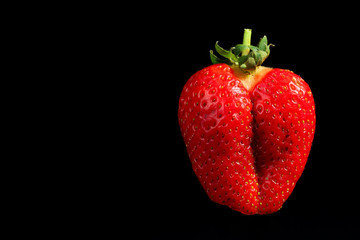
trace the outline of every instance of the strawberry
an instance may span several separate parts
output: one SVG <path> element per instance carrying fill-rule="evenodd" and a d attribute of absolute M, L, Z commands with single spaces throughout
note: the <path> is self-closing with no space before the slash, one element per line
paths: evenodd
<path fill-rule="evenodd" d="M 215 48 L 218 53 L 226 59 L 220 59 L 210 50 L 210 56 L 213 64 L 197 72 L 187 81 L 180 96 L 178 114 L 180 128 L 194 172 L 210 199 L 217 203 L 225 205 L 244 214 L 268 214 L 278 211 L 292 192 L 303 171 L 308 158 L 315 131 L 315 106 L 311 90 L 307 84 L 302 78 L 291 71 L 260 66 L 269 55 L 271 43 L 268 45 L 266 36 L 262 38 L 257 46 L 250 45 L 251 29 L 245 29 L 243 44 L 239 44 L 229 50 L 225 50 L 216 43 Z"/>

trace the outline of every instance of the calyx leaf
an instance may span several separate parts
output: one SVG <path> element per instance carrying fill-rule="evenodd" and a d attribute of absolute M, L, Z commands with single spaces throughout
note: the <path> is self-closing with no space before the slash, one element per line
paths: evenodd
<path fill-rule="evenodd" d="M 213 64 L 221 63 L 225 63 L 231 66 L 239 66 L 241 70 L 247 73 L 250 73 L 263 63 L 270 53 L 270 46 L 275 46 L 272 44 L 268 44 L 267 36 L 263 36 L 265 37 L 261 38 L 257 46 L 242 44 L 238 44 L 228 50 L 226 50 L 219 46 L 218 42 L 215 43 L 215 49 L 218 54 L 225 58 L 218 58 L 211 49 L 210 53 L 210 57 Z M 244 54 L 244 52 L 248 52 L 248 54 Z M 247 49 L 250 49 L 249 53 Z"/>

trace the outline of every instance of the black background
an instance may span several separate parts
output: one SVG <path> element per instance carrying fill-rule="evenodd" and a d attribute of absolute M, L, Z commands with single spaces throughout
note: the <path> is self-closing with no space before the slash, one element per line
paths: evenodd
<path fill-rule="evenodd" d="M 339 22 L 335 5 L 332 12 L 323 12 L 322 17 L 317 15 L 322 8 L 310 10 L 306 8 L 283 15 L 287 11 L 274 13 L 265 11 L 260 14 L 266 17 L 257 22 L 256 12 L 249 18 L 234 14 L 217 15 L 217 5 L 211 10 L 198 17 L 197 9 L 190 13 L 167 13 L 146 22 L 136 25 L 136 32 L 142 32 L 141 36 L 130 40 L 140 53 L 136 58 L 145 60 L 131 74 L 141 80 L 134 85 L 142 104 L 133 115 L 136 122 L 136 131 L 132 132 L 131 153 L 133 166 L 129 201 L 132 207 L 130 221 L 134 234 L 143 233 L 156 239 L 230 239 L 277 238 L 288 237 L 299 239 L 312 236 L 336 239 L 350 235 L 359 229 L 358 211 L 359 201 L 357 196 L 359 187 L 357 174 L 358 120 L 357 66 L 358 37 L 352 17 L 347 15 Z M 210 64 L 209 50 L 213 49 L 216 41 L 225 49 L 242 42 L 243 28 L 253 29 L 252 44 L 257 43 L 262 36 L 266 35 L 270 43 L 275 44 L 269 57 L 263 65 L 291 70 L 298 74 L 309 84 L 314 96 L 316 107 L 316 130 L 311 152 L 305 169 L 293 192 L 279 212 L 264 216 L 247 216 L 210 201 L 194 174 L 181 136 L 177 118 L 178 102 L 182 88 L 191 75 Z M 298 8 L 294 4 L 291 9 Z"/>
<path fill-rule="evenodd" d="M 195 3 L 173 2 L 157 3 L 149 1 L 130 5 L 97 7 L 97 2 L 89 9 L 83 3 L 79 8 L 65 7 L 74 12 L 75 20 L 60 8 L 61 16 L 52 16 L 59 22 L 55 23 L 39 14 L 37 23 L 19 18 L 20 26 L 28 26 L 28 32 L 14 26 L 15 47 L 3 46 L 10 51 L 17 50 L 12 57 L 26 63 L 27 67 L 15 65 L 14 74 L 24 73 L 23 81 L 12 81 L 16 86 L 8 99 L 16 103 L 12 107 L 15 126 L 9 128 L 11 137 L 22 143 L 11 150 L 14 158 L 4 162 L 17 165 L 13 169 L 3 168 L 10 176 L 3 185 L 13 190 L 2 195 L 15 205 L 4 204 L 4 209 L 11 213 L 3 219 L 12 226 L 13 234 L 85 235 L 120 236 L 124 239 L 301 239 L 313 236 L 326 239 L 347 238 L 359 230 L 358 168 L 359 122 L 358 61 L 359 52 L 357 7 L 338 2 L 314 5 L 302 3 L 218 2 Z M 256 43 L 265 34 L 274 46 L 264 65 L 292 70 L 304 78 L 311 88 L 315 99 L 317 120 L 314 142 L 305 170 L 291 195 L 279 212 L 264 216 L 247 216 L 210 201 L 193 172 L 180 132 L 177 115 L 180 93 L 187 80 L 197 71 L 210 65 L 209 53 L 217 40 L 225 49 L 241 42 L 244 28 L 253 28 L 252 42 Z M 29 9 L 31 18 L 37 14 Z M 45 13 L 54 15 L 48 8 Z"/>

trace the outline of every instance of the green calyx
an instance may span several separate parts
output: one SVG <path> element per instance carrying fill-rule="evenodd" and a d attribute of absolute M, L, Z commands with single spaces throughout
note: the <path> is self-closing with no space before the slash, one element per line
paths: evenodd
<path fill-rule="evenodd" d="M 250 45 L 251 41 L 251 29 L 245 29 L 244 33 L 243 42 L 242 44 L 238 44 L 234 47 L 230 48 L 230 50 L 226 50 L 220 47 L 216 41 L 215 48 L 216 52 L 220 55 L 226 59 L 217 57 L 210 49 L 210 57 L 213 64 L 223 63 L 227 64 L 231 66 L 237 66 L 244 72 L 249 74 L 254 71 L 255 71 L 257 67 L 261 65 L 270 54 L 270 46 L 274 46 L 273 44 L 269 44 L 266 36 L 262 37 L 257 46 Z"/>

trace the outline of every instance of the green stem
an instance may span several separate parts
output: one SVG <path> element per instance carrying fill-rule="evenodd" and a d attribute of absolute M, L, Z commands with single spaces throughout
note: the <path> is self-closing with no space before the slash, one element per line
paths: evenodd
<path fill-rule="evenodd" d="M 261 39 L 257 46 L 251 45 L 251 39 L 252 29 L 244 29 L 243 42 L 242 44 L 238 44 L 228 50 L 226 50 L 220 47 L 216 41 L 215 45 L 215 49 L 218 54 L 226 59 L 219 58 L 210 50 L 210 58 L 212 63 L 215 64 L 224 63 L 230 66 L 236 66 L 240 68 L 245 73 L 249 74 L 256 71 L 257 67 L 261 65 L 270 54 L 270 47 L 274 45 L 268 43 L 266 36 Z"/>
<path fill-rule="evenodd" d="M 251 44 L 251 38 L 252 30 L 250 29 L 244 29 L 243 41 L 243 45 L 248 46 L 252 45 Z M 242 56 L 248 55 L 250 51 L 250 49 L 249 48 L 245 48 L 242 52 Z"/>

